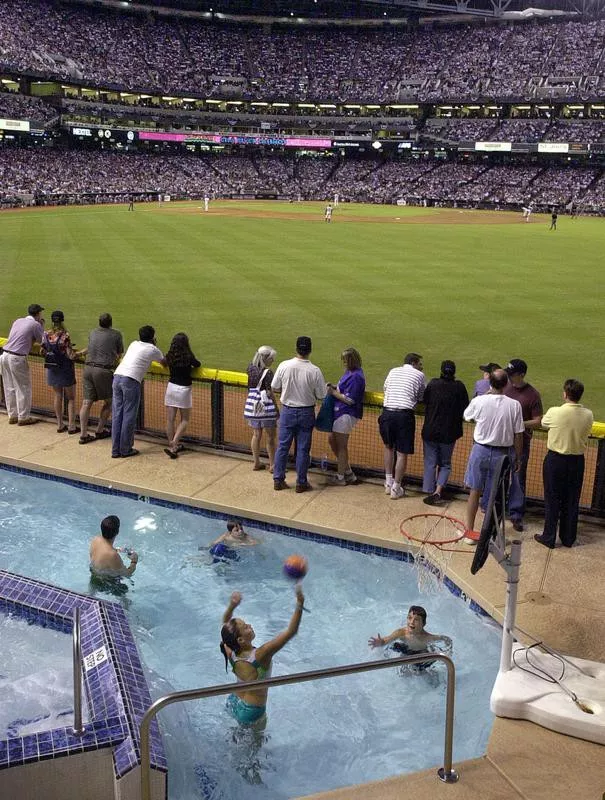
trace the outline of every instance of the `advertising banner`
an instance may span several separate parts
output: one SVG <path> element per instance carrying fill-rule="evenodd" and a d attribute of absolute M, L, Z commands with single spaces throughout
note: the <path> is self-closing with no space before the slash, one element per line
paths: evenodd
<path fill-rule="evenodd" d="M 498 152 L 510 152 L 512 148 L 512 142 L 475 142 L 475 150 L 479 151 Z"/>
<path fill-rule="evenodd" d="M 29 121 L 6 119 L 0 119 L 0 129 L 7 130 L 27 132 L 31 131 L 30 130 L 30 125 Z"/>
<path fill-rule="evenodd" d="M 149 131 L 139 131 L 139 140 L 165 141 L 191 143 L 200 142 L 223 145 L 228 144 L 241 144 L 323 149 L 331 147 L 332 141 L 324 138 L 265 135 L 221 134 L 201 132 L 179 133 L 172 133 Z"/>
<path fill-rule="evenodd" d="M 542 142 L 538 144 L 538 152 L 547 153 L 565 153 L 569 152 L 569 143 L 547 142 Z"/>

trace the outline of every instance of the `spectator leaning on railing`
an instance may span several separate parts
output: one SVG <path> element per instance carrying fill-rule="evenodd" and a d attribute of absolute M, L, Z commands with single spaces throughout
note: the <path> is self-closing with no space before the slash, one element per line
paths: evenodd
<path fill-rule="evenodd" d="M 44 319 L 40 316 L 44 308 L 38 304 L 31 304 L 28 308 L 28 313 L 26 317 L 15 320 L 11 328 L 7 342 L 4 346 L 0 362 L 0 371 L 2 375 L 9 424 L 17 424 L 21 426 L 33 424 L 38 421 L 30 416 L 31 412 L 32 398 L 31 379 L 27 357 L 35 343 L 41 343 L 44 332 Z"/>

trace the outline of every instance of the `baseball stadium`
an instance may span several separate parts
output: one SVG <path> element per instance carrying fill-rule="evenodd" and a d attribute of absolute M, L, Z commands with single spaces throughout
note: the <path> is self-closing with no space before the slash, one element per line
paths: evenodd
<path fill-rule="evenodd" d="M 605 230 L 605 0 L 52 0 L 2 0 L 0 12 L 0 484 L 0 794 L 16 800 L 236 800 L 424 800 L 591 800 L 605 793 L 605 598 L 600 564 L 605 553 L 605 378 L 598 367 Z"/>

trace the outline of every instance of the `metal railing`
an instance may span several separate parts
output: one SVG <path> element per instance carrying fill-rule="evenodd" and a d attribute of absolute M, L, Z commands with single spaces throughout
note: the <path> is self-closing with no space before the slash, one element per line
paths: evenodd
<path fill-rule="evenodd" d="M 74 607 L 73 634 L 73 676 L 74 698 L 74 717 L 73 734 L 77 736 L 83 735 L 85 731 L 82 721 L 82 673 L 81 669 L 82 661 L 81 638 L 81 611 L 79 606 Z"/>
<path fill-rule="evenodd" d="M 406 665 L 420 664 L 429 661 L 443 661 L 447 669 L 446 708 L 444 754 L 444 764 L 437 772 L 439 779 L 446 783 L 456 783 L 459 778 L 458 774 L 452 767 L 453 734 L 455 691 L 455 667 L 451 657 L 441 653 L 425 653 L 378 661 L 366 662 L 297 673 L 286 676 L 268 678 L 263 680 L 232 684 L 223 684 L 210 687 L 175 692 L 161 697 L 154 701 L 144 714 L 140 726 L 141 778 L 141 800 L 151 800 L 151 782 L 150 729 L 152 721 L 163 708 L 174 703 L 231 694 L 236 687 L 238 692 L 249 690 L 299 683 L 328 678 L 337 677 Z"/>

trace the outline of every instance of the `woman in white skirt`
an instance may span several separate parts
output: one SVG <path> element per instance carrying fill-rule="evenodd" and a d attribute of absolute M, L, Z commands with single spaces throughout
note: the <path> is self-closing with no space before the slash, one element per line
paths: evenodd
<path fill-rule="evenodd" d="M 251 446 L 254 461 L 253 470 L 265 470 L 265 465 L 260 462 L 260 451 L 262 434 L 264 429 L 267 435 L 266 442 L 269 464 L 269 469 L 272 473 L 275 453 L 277 421 L 279 414 L 271 388 L 273 372 L 270 368 L 275 359 L 276 352 L 273 348 L 264 345 L 259 347 L 247 369 L 248 379 L 248 392 L 243 415 L 253 430 Z"/>
<path fill-rule="evenodd" d="M 170 373 L 170 380 L 166 388 L 165 403 L 167 410 L 167 429 L 168 447 L 163 450 L 172 459 L 176 459 L 180 448 L 179 443 L 189 423 L 192 405 L 192 370 L 201 366 L 200 360 L 196 359 L 190 348 L 188 336 L 182 332 L 176 334 L 173 338 L 169 349 L 165 357 Z M 180 422 L 176 427 L 177 410 L 180 412 Z"/>

